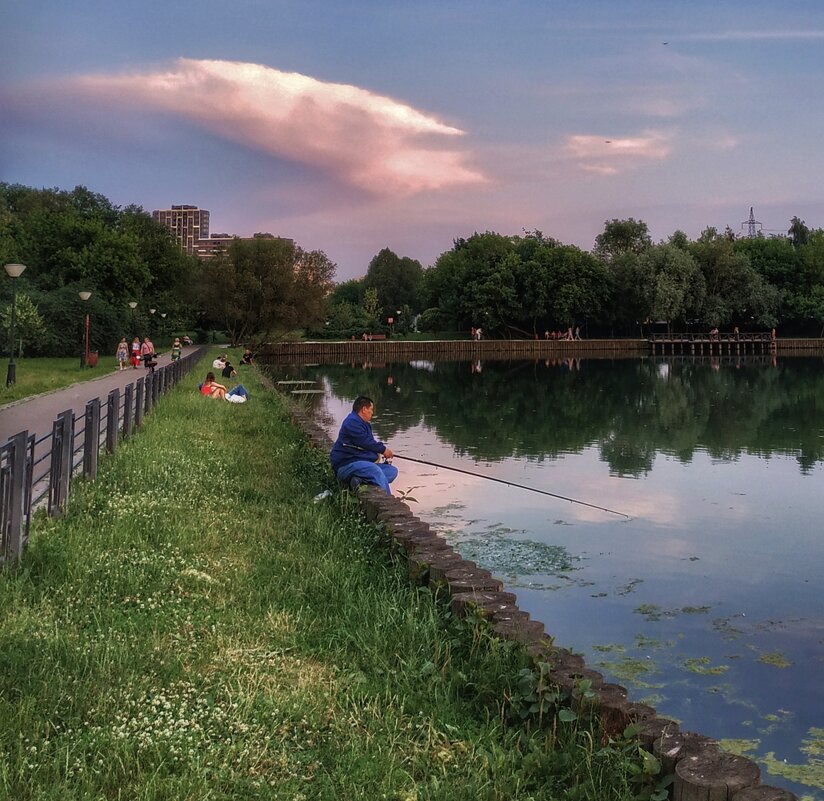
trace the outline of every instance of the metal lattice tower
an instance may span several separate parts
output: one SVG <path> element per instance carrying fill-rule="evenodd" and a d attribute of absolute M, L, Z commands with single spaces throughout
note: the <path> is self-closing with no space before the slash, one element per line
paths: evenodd
<path fill-rule="evenodd" d="M 747 228 L 747 238 L 756 238 L 757 234 L 763 227 L 762 223 L 755 220 L 754 216 L 753 207 L 751 207 L 749 217 L 747 221 L 741 223 L 742 229 L 746 224 Z"/>

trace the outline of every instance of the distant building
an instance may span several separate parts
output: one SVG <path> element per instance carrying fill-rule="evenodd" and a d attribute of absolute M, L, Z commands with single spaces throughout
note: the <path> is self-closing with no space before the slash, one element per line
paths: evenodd
<path fill-rule="evenodd" d="M 204 239 L 209 239 L 209 223 L 210 215 L 209 211 L 190 205 L 172 205 L 170 209 L 152 211 L 152 218 L 168 228 L 186 253 L 196 255 L 198 251 L 198 242 Z"/>
<path fill-rule="evenodd" d="M 167 210 L 154 210 L 151 217 L 168 228 L 185 252 L 201 259 L 209 259 L 222 252 L 226 251 L 231 242 L 237 239 L 249 241 L 259 238 L 268 239 L 284 239 L 268 233 L 257 233 L 250 237 L 240 237 L 226 233 L 209 234 L 210 212 L 192 205 L 173 205 Z M 292 239 L 286 239 L 287 242 L 292 243 Z"/>
<path fill-rule="evenodd" d="M 252 241 L 256 239 L 279 239 L 292 244 L 292 240 L 281 237 L 276 237 L 270 233 L 257 233 L 250 237 L 241 237 L 224 233 L 213 234 L 207 239 L 200 240 L 197 244 L 196 255 L 202 259 L 209 259 L 221 253 L 226 251 L 231 243 L 236 240 L 245 241 Z"/>

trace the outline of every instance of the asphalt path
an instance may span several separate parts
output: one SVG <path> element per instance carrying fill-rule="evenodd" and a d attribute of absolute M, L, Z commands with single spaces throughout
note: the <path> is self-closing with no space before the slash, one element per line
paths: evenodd
<path fill-rule="evenodd" d="M 35 434 L 37 439 L 52 431 L 53 423 L 61 412 L 71 409 L 80 419 L 85 413 L 86 403 L 96 397 L 100 397 L 103 404 L 112 389 L 118 388 L 122 389 L 145 375 L 147 369 L 142 366 L 136 369 L 130 367 L 122 371 L 115 369 L 109 374 L 85 381 L 79 382 L 68 387 L 17 401 L 0 408 L 0 443 L 5 443 L 7 439 L 24 430 Z M 170 354 L 166 353 L 157 357 L 158 368 L 170 363 Z M 184 348 L 184 354 L 191 352 L 192 348 Z"/>

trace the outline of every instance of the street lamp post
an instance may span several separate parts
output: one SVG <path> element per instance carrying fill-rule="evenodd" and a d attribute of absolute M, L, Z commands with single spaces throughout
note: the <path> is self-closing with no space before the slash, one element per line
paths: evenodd
<path fill-rule="evenodd" d="M 86 312 L 84 320 L 84 347 L 80 357 L 80 367 L 83 368 L 88 364 L 89 346 L 90 320 L 89 312 Z M 85 303 L 88 301 L 92 293 L 89 291 L 80 291 L 78 294 L 81 300 Z"/>
<path fill-rule="evenodd" d="M 136 332 L 134 331 L 135 327 L 135 308 L 138 306 L 137 301 L 129 301 L 127 305 L 128 305 L 131 310 L 131 314 L 132 336 Z"/>
<path fill-rule="evenodd" d="M 155 308 L 150 308 L 149 310 L 150 316 L 151 314 L 149 327 L 150 329 L 149 333 L 151 339 L 154 335 L 154 317 L 156 310 Z"/>
<path fill-rule="evenodd" d="M 16 280 L 22 273 L 26 269 L 26 265 L 15 263 L 4 264 L 5 271 L 12 280 L 12 299 L 11 314 L 10 337 L 10 355 L 7 374 L 6 387 L 12 386 L 16 380 L 16 366 L 14 361 L 16 314 Z"/>

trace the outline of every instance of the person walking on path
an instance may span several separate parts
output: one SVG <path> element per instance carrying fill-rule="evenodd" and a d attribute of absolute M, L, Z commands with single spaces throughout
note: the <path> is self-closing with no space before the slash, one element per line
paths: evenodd
<path fill-rule="evenodd" d="M 366 396 L 359 396 L 354 402 L 352 411 L 343 421 L 336 441 L 330 453 L 332 467 L 341 482 L 348 483 L 354 488 L 361 483 L 373 484 L 384 490 L 387 494 L 391 494 L 390 484 L 398 476 L 398 470 L 389 462 L 394 456 L 393 452 L 382 442 L 374 438 L 371 422 L 374 412 L 374 402 Z"/>
<path fill-rule="evenodd" d="M 117 347 L 116 356 L 120 371 L 125 370 L 129 354 L 129 346 L 124 335 L 121 339 Z"/>
<path fill-rule="evenodd" d="M 140 355 L 144 363 L 144 367 L 153 372 L 156 365 L 154 345 L 148 336 L 146 336 L 140 348 Z"/>
<path fill-rule="evenodd" d="M 131 363 L 134 369 L 138 368 L 140 361 L 140 352 L 141 346 L 140 342 L 139 337 L 135 336 L 131 344 Z"/>

